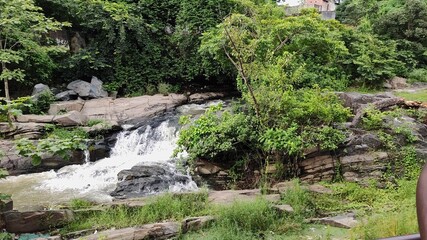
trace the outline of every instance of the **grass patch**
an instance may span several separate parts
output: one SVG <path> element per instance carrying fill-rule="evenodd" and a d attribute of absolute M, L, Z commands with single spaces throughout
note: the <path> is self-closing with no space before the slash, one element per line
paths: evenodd
<path fill-rule="evenodd" d="M 187 217 L 209 215 L 214 216 L 216 220 L 206 228 L 198 231 L 180 235 L 178 239 L 222 239 L 226 240 L 255 239 L 370 239 L 417 233 L 415 205 L 416 180 L 399 180 L 394 184 L 389 184 L 386 188 L 380 189 L 373 184 L 364 187 L 354 183 L 322 183 L 332 190 L 332 194 L 320 194 L 309 192 L 296 179 L 292 187 L 281 195 L 281 202 L 289 204 L 294 208 L 294 213 L 281 214 L 276 211 L 270 202 L 262 198 L 251 201 L 235 202 L 229 205 L 213 205 L 208 203 L 208 192 L 189 194 L 167 194 L 152 198 L 145 206 L 133 208 L 123 206 L 111 207 L 104 211 L 94 212 L 78 213 L 75 221 L 67 225 L 63 231 L 67 232 L 92 228 L 102 229 L 115 227 L 120 228 L 168 220 L 179 221 Z M 308 224 L 305 220 L 312 217 L 319 217 L 327 215 L 334 215 L 349 211 L 355 212 L 360 224 L 355 228 L 348 230 L 313 224 Z M 73 206 L 80 208 L 87 208 L 87 202 L 80 200 L 74 200 Z"/>
<path fill-rule="evenodd" d="M 94 206 L 94 203 L 91 202 L 83 199 L 72 199 L 70 203 L 69 204 L 70 209 L 75 210 L 82 209 L 86 209 L 91 207 Z"/>
<path fill-rule="evenodd" d="M 421 91 L 411 92 L 398 92 L 394 93 L 395 95 L 403 98 L 410 101 L 418 101 L 427 102 L 427 90 L 419 90 Z"/>
<path fill-rule="evenodd" d="M 191 216 L 200 216 L 206 214 L 207 208 L 207 192 L 199 192 L 201 193 L 183 194 L 167 194 L 150 199 L 148 204 L 142 207 L 133 207 L 121 206 L 111 207 L 103 211 L 97 212 L 79 213 L 74 221 L 65 226 L 62 230 L 65 233 L 80 230 L 93 228 L 102 229 L 115 227 L 120 228 L 139 225 L 167 220 L 181 220 L 186 217 Z"/>

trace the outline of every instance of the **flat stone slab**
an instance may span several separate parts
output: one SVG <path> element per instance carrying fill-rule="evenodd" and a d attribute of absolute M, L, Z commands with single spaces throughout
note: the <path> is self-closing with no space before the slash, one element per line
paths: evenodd
<path fill-rule="evenodd" d="M 177 236 L 181 228 L 180 224 L 176 222 L 166 222 L 162 223 L 158 223 L 150 224 L 143 225 L 139 227 L 135 227 L 120 229 L 116 229 L 101 231 L 95 234 L 75 239 L 88 240 L 97 240 L 101 239 L 106 240 L 132 240 L 155 239 L 169 239 L 173 237 Z"/>
<path fill-rule="evenodd" d="M 231 204 L 236 201 L 251 201 L 255 200 L 259 197 L 261 196 L 268 200 L 272 202 L 276 202 L 280 201 L 280 194 L 274 194 L 262 195 L 259 189 L 252 189 L 248 190 L 233 190 L 217 191 L 213 191 L 209 192 L 209 196 L 208 198 L 209 202 L 213 203 L 214 204 Z"/>
<path fill-rule="evenodd" d="M 286 204 L 283 204 L 279 205 L 274 205 L 273 208 L 277 210 L 280 213 L 284 214 L 289 213 L 293 213 L 294 211 L 294 210 L 291 205 Z"/>
<path fill-rule="evenodd" d="M 318 218 L 316 218 L 310 219 L 310 222 L 314 222 L 318 223 L 335 227 L 344 228 L 350 229 L 351 228 L 355 227 L 359 222 L 355 219 L 354 214 L 350 213 L 348 214 L 340 215 L 332 217 Z"/>
<path fill-rule="evenodd" d="M 27 123 L 27 122 L 44 123 L 52 123 L 55 116 L 53 115 L 36 115 L 28 114 L 26 115 L 19 115 L 16 117 L 16 121 L 18 122 L 22 122 Z"/>

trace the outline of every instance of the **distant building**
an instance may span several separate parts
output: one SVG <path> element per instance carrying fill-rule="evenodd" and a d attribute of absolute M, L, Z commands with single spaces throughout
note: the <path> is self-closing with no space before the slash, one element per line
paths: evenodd
<path fill-rule="evenodd" d="M 287 5 L 291 7 L 301 6 L 304 1 L 305 0 L 276 0 L 277 4 L 280 5 Z"/>
<path fill-rule="evenodd" d="M 343 0 L 276 0 L 277 5 L 285 5 L 289 7 L 285 10 L 288 14 L 292 15 L 299 12 L 302 8 L 314 8 L 318 10 L 321 14 L 323 19 L 335 19 L 335 13 L 336 5 L 340 4 Z"/>

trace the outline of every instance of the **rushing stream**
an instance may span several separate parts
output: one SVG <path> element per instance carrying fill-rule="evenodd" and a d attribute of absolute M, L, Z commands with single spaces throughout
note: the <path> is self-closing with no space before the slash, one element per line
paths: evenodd
<path fill-rule="evenodd" d="M 207 106 L 218 102 L 210 102 L 209 104 L 197 105 L 193 104 L 183 106 L 178 108 L 175 114 L 158 124 L 151 124 L 132 131 L 124 131 L 119 134 L 115 145 L 111 152 L 111 156 L 93 163 L 87 162 L 81 165 L 73 165 L 67 166 L 55 171 L 8 177 L 0 181 L 0 192 L 11 194 L 14 202 L 15 209 L 22 210 L 33 210 L 39 208 L 48 208 L 72 200 L 70 199 L 79 198 L 100 202 L 112 201 L 112 197 L 108 194 L 115 189 L 117 181 L 117 175 L 120 171 L 131 168 L 136 165 L 146 164 L 150 165 L 159 164 L 175 171 L 176 171 L 176 159 L 171 158 L 176 142 L 178 134 L 178 127 L 177 120 L 180 114 L 197 114 L 204 111 Z M 187 184 L 177 184 L 169 186 L 169 191 L 191 191 L 197 189 L 197 185 L 192 181 L 190 176 L 186 176 L 190 179 Z"/>

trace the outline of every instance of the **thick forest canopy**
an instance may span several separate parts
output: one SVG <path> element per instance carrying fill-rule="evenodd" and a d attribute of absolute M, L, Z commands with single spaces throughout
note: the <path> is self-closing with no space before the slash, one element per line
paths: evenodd
<path fill-rule="evenodd" d="M 198 54 L 197 50 L 200 44 L 200 37 L 203 32 L 219 23 L 239 5 L 235 2 L 230 0 L 209 1 L 199 0 L 173 1 L 156 1 L 152 0 L 136 1 L 37 0 L 49 16 L 68 21 L 73 24 L 73 28 L 69 29 L 70 34 L 77 32 L 85 38 L 87 47 L 72 55 L 63 62 L 63 68 L 57 73 L 62 80 L 71 80 L 96 75 L 105 80 L 109 81 L 111 89 L 121 89 L 128 93 L 137 93 L 142 94 L 148 90 L 141 88 L 164 81 L 176 84 L 182 84 L 202 79 L 208 79 L 220 81 L 227 81 L 233 73 L 213 60 Z"/>

